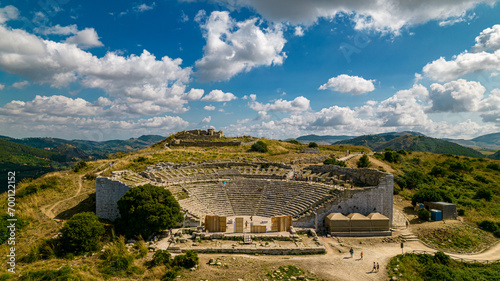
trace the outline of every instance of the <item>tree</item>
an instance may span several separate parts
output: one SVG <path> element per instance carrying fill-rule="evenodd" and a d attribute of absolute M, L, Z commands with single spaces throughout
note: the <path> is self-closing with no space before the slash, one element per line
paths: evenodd
<path fill-rule="evenodd" d="M 418 210 L 417 214 L 420 219 L 424 221 L 428 221 L 430 218 L 431 212 L 424 208 L 422 208 Z"/>
<path fill-rule="evenodd" d="M 368 156 L 365 153 L 357 162 L 357 167 L 359 168 L 363 168 L 368 167 L 372 164 L 371 163 Z"/>
<path fill-rule="evenodd" d="M 117 203 L 121 218 L 117 220 L 117 227 L 119 231 L 125 234 L 129 237 L 133 237 L 139 235 L 143 237 L 148 237 L 152 234 L 166 228 L 171 228 L 183 220 L 183 216 L 181 212 L 180 205 L 172 195 L 170 191 L 160 187 L 147 184 L 141 186 L 135 187 L 127 191 L 123 197 Z"/>
<path fill-rule="evenodd" d="M 310 148 L 317 148 L 318 146 L 318 144 L 314 142 L 310 142 L 308 146 Z"/>
<path fill-rule="evenodd" d="M 267 144 L 262 141 L 258 141 L 252 145 L 250 151 L 252 151 L 264 153 L 268 152 Z"/>
<path fill-rule="evenodd" d="M 98 250 L 99 248 L 100 241 L 105 232 L 105 229 L 103 225 L 95 214 L 91 212 L 86 212 L 74 215 L 71 219 L 67 221 L 61 230 L 62 235 L 60 239 L 64 250 L 68 252 L 80 253 L 85 252 Z"/>

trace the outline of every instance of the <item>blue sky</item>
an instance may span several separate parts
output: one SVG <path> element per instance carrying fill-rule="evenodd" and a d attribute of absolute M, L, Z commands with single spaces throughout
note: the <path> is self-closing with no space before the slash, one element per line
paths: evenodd
<path fill-rule="evenodd" d="M 355 135 L 411 130 L 435 137 L 467 138 L 500 131 L 500 5 L 493 0 L 415 1 L 392 0 L 362 1 L 237 0 L 84 1 L 65 0 L 41 1 L 0 1 L 0 134 L 15 137 L 37 137 L 42 136 L 93 140 L 122 139 L 148 134 L 167 135 L 178 130 L 213 127 L 230 135 L 251 135 L 282 139 L 308 134 Z"/>

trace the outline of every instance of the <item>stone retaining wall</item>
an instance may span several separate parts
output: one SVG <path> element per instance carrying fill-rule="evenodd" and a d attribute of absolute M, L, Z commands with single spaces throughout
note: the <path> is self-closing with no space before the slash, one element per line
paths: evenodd
<path fill-rule="evenodd" d="M 298 255 L 319 254 L 323 254 L 327 251 L 323 245 L 318 247 L 311 247 L 289 248 L 258 248 L 260 249 L 254 248 L 203 248 L 173 249 L 171 250 L 185 252 L 189 250 L 193 250 L 199 253 L 221 253 L 244 254 L 254 254 L 279 255 Z"/>
<path fill-rule="evenodd" d="M 200 140 L 202 141 L 181 140 L 175 140 L 168 145 L 173 146 L 184 146 L 205 147 L 214 147 L 233 146 L 240 146 L 242 142 L 238 141 L 206 141 Z"/>

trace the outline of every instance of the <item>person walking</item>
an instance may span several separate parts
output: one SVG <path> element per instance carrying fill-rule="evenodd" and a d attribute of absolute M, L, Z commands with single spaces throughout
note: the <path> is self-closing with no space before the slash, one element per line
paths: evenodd
<path fill-rule="evenodd" d="M 349 251 L 351 256 L 351 258 L 353 258 L 353 254 L 354 252 L 352 246 Z"/>
<path fill-rule="evenodd" d="M 363 258 L 363 251 L 361 251 L 360 256 L 361 261 Z"/>
<path fill-rule="evenodd" d="M 376 266 L 376 272 L 379 272 L 379 264 L 377 261 Z"/>
<path fill-rule="evenodd" d="M 376 262 L 373 262 L 373 267 L 371 272 L 376 272 Z"/>

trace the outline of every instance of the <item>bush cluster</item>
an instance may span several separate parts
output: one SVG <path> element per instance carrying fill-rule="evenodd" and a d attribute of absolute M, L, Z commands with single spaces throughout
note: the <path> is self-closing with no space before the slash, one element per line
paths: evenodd
<path fill-rule="evenodd" d="M 189 269 L 194 267 L 199 264 L 199 258 L 197 252 L 190 250 L 186 251 L 185 255 L 178 255 L 172 260 L 169 252 L 165 250 L 157 250 L 153 256 L 152 260 L 146 263 L 149 268 L 157 266 L 165 266 L 168 270 L 164 276 L 163 275 L 163 280 L 175 280 L 176 277 L 181 268 Z"/>
<path fill-rule="evenodd" d="M 268 149 L 267 144 L 262 141 L 258 141 L 252 145 L 250 149 L 250 151 L 263 153 L 267 153 L 268 151 Z"/>
<path fill-rule="evenodd" d="M 493 233 L 496 236 L 494 237 L 500 238 L 500 222 L 495 223 L 495 222 L 488 220 L 484 220 L 478 223 L 478 227 L 486 231 Z"/>
<path fill-rule="evenodd" d="M 322 163 L 325 165 L 335 165 L 343 167 L 346 167 L 346 163 L 343 161 L 338 160 L 333 158 L 329 158 L 327 159 Z"/>

